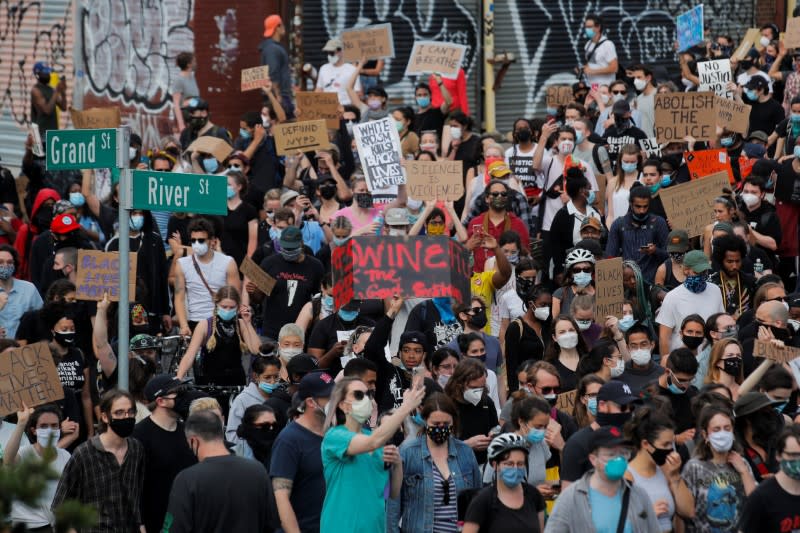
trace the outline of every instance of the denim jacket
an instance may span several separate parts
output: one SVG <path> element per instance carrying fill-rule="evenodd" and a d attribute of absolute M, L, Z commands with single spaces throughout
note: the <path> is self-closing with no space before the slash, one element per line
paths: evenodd
<path fill-rule="evenodd" d="M 403 464 L 403 480 L 400 501 L 389 501 L 387 512 L 387 533 L 398 533 L 401 529 L 405 533 L 421 533 L 433 531 L 434 517 L 434 484 L 433 463 L 425 434 L 407 441 L 400 448 L 400 454 Z M 448 444 L 448 467 L 454 479 L 457 494 L 466 489 L 481 488 L 481 474 L 474 453 L 463 441 L 450 437 Z M 402 518 L 402 528 L 400 528 L 400 518 Z"/>

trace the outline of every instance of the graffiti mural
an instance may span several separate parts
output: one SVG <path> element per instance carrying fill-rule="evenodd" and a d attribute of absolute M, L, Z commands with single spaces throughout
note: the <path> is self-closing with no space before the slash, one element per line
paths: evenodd
<path fill-rule="evenodd" d="M 212 70 L 221 76 L 231 78 L 233 65 L 239 56 L 239 42 L 237 29 L 236 10 L 229 7 L 223 15 L 213 16 L 218 30 L 218 42 L 212 45 L 216 52 L 212 58 Z"/>
<path fill-rule="evenodd" d="M 194 35 L 189 26 L 193 11 L 193 0 L 82 0 L 80 7 L 80 21 L 82 32 L 80 51 L 87 82 L 87 91 L 110 100 L 153 112 L 164 110 L 170 101 L 169 91 L 171 77 L 178 73 L 173 59 L 181 52 L 194 50 Z"/>
<path fill-rule="evenodd" d="M 476 74 L 479 60 L 481 34 L 477 16 L 478 3 L 461 0 L 367 0 L 359 1 L 333 0 L 305 0 L 302 8 L 306 15 L 303 28 L 303 37 L 305 49 L 305 61 L 319 67 L 325 59 L 321 49 L 327 40 L 339 36 L 344 29 L 382 23 L 391 23 L 395 44 L 395 58 L 387 60 L 382 77 L 384 85 L 390 89 L 404 81 L 404 74 L 414 40 L 440 40 L 466 45 L 467 49 L 464 65 L 467 75 Z M 310 15 L 320 13 L 321 17 Z"/>

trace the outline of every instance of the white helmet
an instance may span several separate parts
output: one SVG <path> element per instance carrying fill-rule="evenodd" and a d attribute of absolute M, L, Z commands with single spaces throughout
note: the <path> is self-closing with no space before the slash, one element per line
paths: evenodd
<path fill-rule="evenodd" d="M 588 262 L 595 265 L 596 261 L 594 255 L 589 251 L 585 249 L 579 248 L 575 248 L 566 256 L 565 266 L 568 271 L 573 265 L 584 262 Z"/>
<path fill-rule="evenodd" d="M 488 460 L 491 461 L 496 459 L 505 452 L 513 450 L 520 450 L 527 454 L 529 451 L 529 444 L 527 439 L 515 433 L 504 433 L 495 437 L 488 446 L 487 455 Z"/>

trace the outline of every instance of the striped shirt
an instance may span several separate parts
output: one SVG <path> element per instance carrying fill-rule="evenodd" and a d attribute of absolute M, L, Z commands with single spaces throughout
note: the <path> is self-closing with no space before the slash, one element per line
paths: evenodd
<path fill-rule="evenodd" d="M 457 525 L 457 499 L 455 483 L 452 474 L 445 480 L 434 462 L 433 468 L 434 484 L 434 518 L 433 533 L 456 533 L 459 531 Z"/>

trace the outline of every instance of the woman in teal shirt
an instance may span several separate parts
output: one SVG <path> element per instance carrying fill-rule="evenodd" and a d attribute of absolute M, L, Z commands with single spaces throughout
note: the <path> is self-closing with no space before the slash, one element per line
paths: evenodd
<path fill-rule="evenodd" d="M 335 387 L 331 397 L 325 426 L 327 430 L 322 445 L 322 459 L 326 490 L 319 532 L 351 532 L 380 533 L 386 531 L 386 518 L 385 503 L 390 494 L 396 498 L 399 494 L 402 481 L 402 465 L 397 447 L 389 446 L 383 447 L 400 427 L 405 417 L 413 413 L 424 396 L 424 387 L 406 391 L 402 405 L 392 414 L 384 418 L 380 426 L 373 432 L 362 427 L 372 414 L 372 402 L 365 383 L 355 378 L 343 378 Z M 392 491 L 388 491 L 389 473 L 386 464 L 392 464 Z"/>

